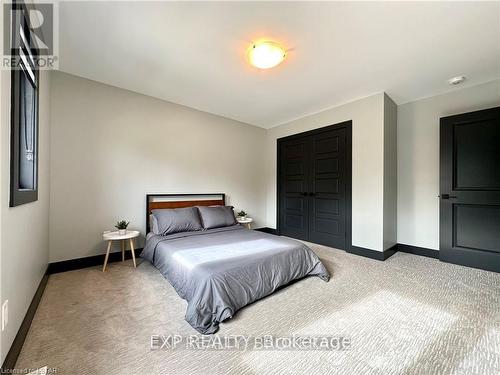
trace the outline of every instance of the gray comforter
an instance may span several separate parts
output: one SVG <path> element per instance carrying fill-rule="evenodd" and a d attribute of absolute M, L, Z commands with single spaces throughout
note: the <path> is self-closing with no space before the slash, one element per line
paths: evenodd
<path fill-rule="evenodd" d="M 204 334 L 216 333 L 220 322 L 232 317 L 236 311 L 249 304 L 270 294 L 278 288 L 294 280 L 310 275 L 317 275 L 325 281 L 329 281 L 329 273 L 313 251 L 300 242 L 277 236 L 246 229 L 239 225 L 196 232 L 178 233 L 166 236 L 148 234 L 146 244 L 141 256 L 152 262 L 175 289 L 181 298 L 187 300 L 188 304 L 185 320 L 195 329 Z"/>

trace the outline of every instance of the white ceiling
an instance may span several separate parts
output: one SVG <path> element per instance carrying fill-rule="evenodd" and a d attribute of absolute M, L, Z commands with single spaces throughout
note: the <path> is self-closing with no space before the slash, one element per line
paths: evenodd
<path fill-rule="evenodd" d="M 463 86 L 476 84 L 500 78 L 500 2 L 433 2 L 336 2 L 265 2 L 130 2 L 60 2 L 60 69 L 66 72 L 266 128 L 384 90 L 399 104 L 456 89 L 447 84 L 447 79 L 461 74 L 469 78 Z M 249 66 L 246 61 L 246 50 L 252 41 L 263 36 L 280 42 L 290 50 L 284 63 L 274 69 L 263 71 Z"/>

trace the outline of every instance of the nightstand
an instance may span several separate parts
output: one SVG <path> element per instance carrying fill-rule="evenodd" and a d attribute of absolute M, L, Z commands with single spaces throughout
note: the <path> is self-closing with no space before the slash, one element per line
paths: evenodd
<path fill-rule="evenodd" d="M 236 219 L 238 223 L 244 225 L 249 229 L 251 229 L 251 224 L 253 221 L 253 219 L 248 217 L 244 219 L 238 218 Z"/>
<path fill-rule="evenodd" d="M 115 241 L 121 241 L 122 251 L 122 261 L 126 260 L 125 259 L 125 244 L 127 240 L 130 244 L 130 249 L 131 249 L 134 268 L 136 267 L 136 263 L 135 256 L 133 239 L 140 235 L 140 231 L 131 230 L 127 230 L 126 234 L 120 235 L 118 231 L 106 232 L 103 235 L 103 240 L 108 241 L 107 250 L 102 271 L 104 272 L 106 268 L 108 260 L 112 242 Z"/>

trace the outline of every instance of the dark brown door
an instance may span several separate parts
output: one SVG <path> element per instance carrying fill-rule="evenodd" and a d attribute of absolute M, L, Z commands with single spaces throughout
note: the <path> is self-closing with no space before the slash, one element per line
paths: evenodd
<path fill-rule="evenodd" d="M 441 122 L 440 153 L 440 259 L 444 261 L 493 271 L 500 272 L 500 107 L 491 109 L 442 118 Z"/>
<path fill-rule="evenodd" d="M 346 249 L 346 128 L 341 128 L 311 136 L 311 159 L 310 163 L 311 179 L 310 193 L 309 238 L 311 242 L 324 244 L 341 249 Z"/>
<path fill-rule="evenodd" d="M 291 237 L 305 240 L 341 249 L 347 249 L 350 245 L 350 204 L 351 122 L 344 123 L 284 138 L 278 140 L 278 229 L 280 234 Z"/>
<path fill-rule="evenodd" d="M 279 221 L 281 224 L 281 234 L 285 236 L 306 240 L 308 239 L 309 218 L 309 201 L 308 197 L 309 185 L 309 165 L 310 143 L 309 137 L 294 139 L 281 143 L 279 150 L 279 156 L 278 160 L 279 166 L 279 180 L 280 214 Z"/>

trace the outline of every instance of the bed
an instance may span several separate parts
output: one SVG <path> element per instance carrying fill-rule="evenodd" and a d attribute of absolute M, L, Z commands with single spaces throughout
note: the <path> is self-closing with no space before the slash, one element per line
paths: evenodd
<path fill-rule="evenodd" d="M 147 195 L 147 234 L 145 246 L 141 256 L 151 262 L 170 283 L 179 295 L 188 302 L 185 319 L 194 329 L 203 334 L 212 334 L 218 331 L 219 323 L 234 316 L 237 311 L 247 305 L 272 293 L 279 288 L 301 278 L 315 275 L 328 282 L 330 274 L 313 251 L 301 242 L 258 231 L 248 229 L 226 218 L 226 225 L 218 226 L 206 219 L 204 212 L 225 212 L 225 194 L 210 194 L 183 196 L 160 195 Z M 196 209 L 201 218 L 202 225 L 196 224 L 193 229 L 162 233 L 157 228 L 151 229 L 152 219 L 156 217 L 161 221 L 162 215 L 171 215 L 183 209 L 190 214 Z"/>

